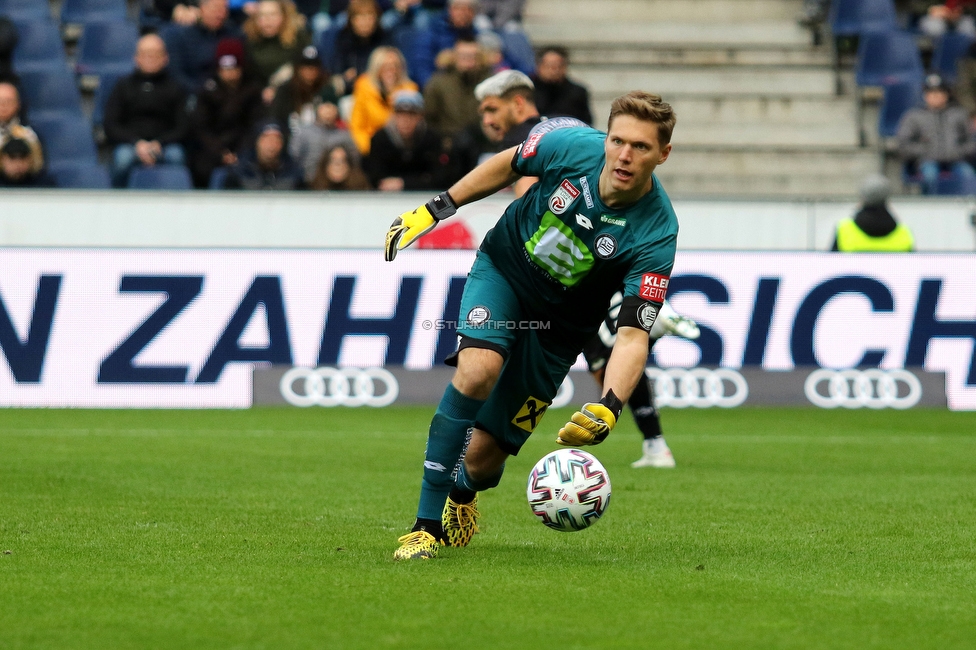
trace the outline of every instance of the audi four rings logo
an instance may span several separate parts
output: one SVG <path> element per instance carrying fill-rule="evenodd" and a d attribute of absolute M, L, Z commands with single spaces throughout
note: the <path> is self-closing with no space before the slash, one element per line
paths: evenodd
<path fill-rule="evenodd" d="M 282 397 L 290 404 L 299 407 L 321 406 L 325 407 L 344 406 L 354 407 L 363 406 L 382 407 L 390 405 L 398 398 L 399 386 L 393 374 L 382 368 L 344 368 L 340 369 L 328 367 L 312 368 L 295 367 L 289 370 L 282 376 L 279 385 Z M 381 391 L 377 392 L 378 384 Z"/>
<path fill-rule="evenodd" d="M 851 409 L 865 408 L 880 409 L 886 408 L 905 409 L 915 406 L 922 398 L 922 386 L 917 377 L 909 371 L 901 369 L 891 370 L 870 369 L 866 370 L 841 370 L 821 369 L 809 374 L 804 385 L 805 395 L 811 403 L 822 408 L 830 409 L 840 407 Z"/>
<path fill-rule="evenodd" d="M 735 370 L 724 368 L 715 369 L 699 368 L 690 369 L 674 368 L 668 369 L 648 368 L 646 374 L 654 383 L 655 401 L 658 406 L 668 406 L 678 408 L 692 407 L 703 408 L 712 407 L 731 408 L 739 406 L 745 402 L 749 393 L 748 384 L 743 376 Z"/>

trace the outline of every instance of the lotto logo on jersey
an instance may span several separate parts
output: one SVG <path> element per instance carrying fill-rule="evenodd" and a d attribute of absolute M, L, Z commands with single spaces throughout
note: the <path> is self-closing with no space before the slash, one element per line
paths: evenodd
<path fill-rule="evenodd" d="M 640 288 L 640 297 L 655 302 L 662 302 L 665 298 L 669 282 L 669 276 L 651 273 L 645 273 L 642 277 Z"/>
<path fill-rule="evenodd" d="M 580 196 L 580 191 L 568 180 L 563 180 L 561 184 L 552 195 L 549 200 L 549 207 L 552 212 L 557 215 L 563 214 L 568 209 L 575 199 Z"/>

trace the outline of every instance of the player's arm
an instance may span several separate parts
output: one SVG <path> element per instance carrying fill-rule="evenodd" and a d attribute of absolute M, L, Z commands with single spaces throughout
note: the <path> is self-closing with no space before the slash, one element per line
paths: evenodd
<path fill-rule="evenodd" d="M 454 215 L 459 207 L 491 195 L 510 185 L 521 176 L 514 169 L 512 163 L 518 148 L 514 147 L 495 155 L 468 173 L 447 191 L 435 197 L 430 201 L 410 212 L 406 212 L 395 219 L 386 236 L 385 259 L 392 262 L 398 251 L 411 245 L 421 236 L 435 227 L 438 222 Z"/>
<path fill-rule="evenodd" d="M 643 274 L 642 284 L 656 287 L 657 291 L 642 291 L 642 295 L 626 295 L 621 303 L 617 323 L 617 334 L 603 380 L 603 398 L 598 402 L 585 404 L 559 432 L 556 443 L 572 446 L 594 445 L 603 441 L 614 427 L 626 402 L 640 380 L 646 364 L 649 347 L 649 334 L 661 307 L 666 286 L 666 276 L 655 274 Z"/>

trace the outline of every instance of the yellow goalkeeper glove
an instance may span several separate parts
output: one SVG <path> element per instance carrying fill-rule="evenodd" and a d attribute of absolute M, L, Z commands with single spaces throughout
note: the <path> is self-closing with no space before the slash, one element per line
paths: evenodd
<path fill-rule="evenodd" d="M 408 247 L 423 235 L 435 227 L 438 222 L 456 214 L 457 206 L 448 193 L 444 192 L 425 204 L 410 212 L 404 213 L 395 219 L 386 235 L 385 254 L 386 261 L 393 261 L 398 251 Z"/>
<path fill-rule="evenodd" d="M 615 425 L 623 406 L 611 389 L 600 402 L 584 404 L 581 410 L 574 413 L 570 421 L 559 431 L 556 442 L 561 445 L 568 446 L 585 446 L 598 444 L 606 438 Z"/>

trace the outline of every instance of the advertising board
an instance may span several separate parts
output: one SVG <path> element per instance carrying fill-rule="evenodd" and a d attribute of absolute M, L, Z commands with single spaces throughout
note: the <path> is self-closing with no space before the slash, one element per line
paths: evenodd
<path fill-rule="evenodd" d="M 454 321 L 473 251 L 406 251 L 392 264 L 384 263 L 379 250 L 0 249 L 0 406 L 246 408 L 253 403 L 253 369 L 268 366 L 431 369 L 455 348 L 456 338 L 449 324 Z M 698 321 L 703 335 L 695 342 L 666 337 L 654 347 L 652 364 L 666 369 L 696 367 L 780 371 L 859 368 L 891 371 L 908 367 L 945 375 L 945 399 L 950 409 L 976 410 L 976 256 L 969 254 L 863 255 L 815 253 L 741 253 L 679 252 L 667 293 L 676 310 Z"/>

